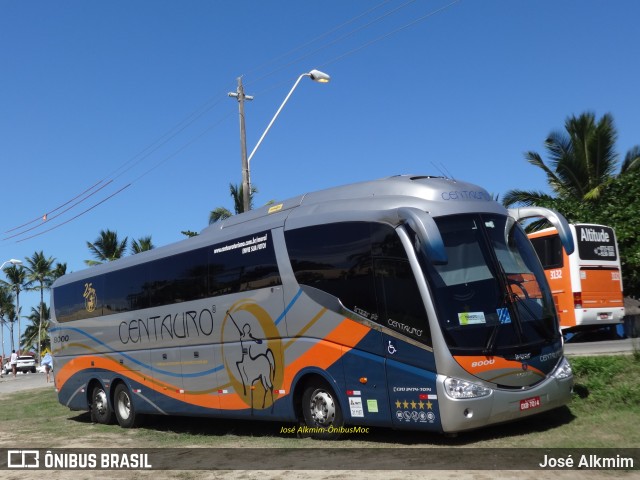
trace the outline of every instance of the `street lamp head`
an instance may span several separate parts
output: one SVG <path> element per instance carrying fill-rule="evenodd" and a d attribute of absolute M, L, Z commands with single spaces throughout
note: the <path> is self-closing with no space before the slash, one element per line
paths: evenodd
<path fill-rule="evenodd" d="M 20 260 L 16 259 L 11 259 L 4 262 L 0 265 L 0 270 L 8 263 L 10 263 L 14 265 L 21 265 L 24 263 Z"/>
<path fill-rule="evenodd" d="M 309 72 L 309 75 L 312 80 L 317 82 L 320 83 L 329 83 L 330 81 L 330 76 L 327 74 L 318 70 L 314 69 Z"/>

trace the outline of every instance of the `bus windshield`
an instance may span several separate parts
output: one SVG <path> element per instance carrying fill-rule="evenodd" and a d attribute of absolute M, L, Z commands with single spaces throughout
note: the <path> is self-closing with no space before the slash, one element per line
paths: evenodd
<path fill-rule="evenodd" d="M 521 227 L 510 217 L 494 214 L 467 214 L 439 217 L 435 219 L 441 233 L 449 261 L 443 265 L 433 265 L 425 261 L 428 281 L 431 287 L 439 320 L 445 339 L 453 354 L 464 355 L 487 355 L 515 353 L 523 348 L 541 347 L 559 338 L 559 330 L 553 300 L 537 256 Z"/>

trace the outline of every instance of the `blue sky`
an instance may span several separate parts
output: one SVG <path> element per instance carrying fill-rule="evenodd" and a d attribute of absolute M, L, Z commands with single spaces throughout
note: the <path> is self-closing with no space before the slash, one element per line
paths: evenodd
<path fill-rule="evenodd" d="M 0 260 L 23 259 L 39 250 L 78 271 L 91 256 L 85 244 L 107 227 L 130 239 L 150 235 L 158 247 L 184 238 L 180 230 L 199 231 L 207 225 L 209 211 L 218 206 L 232 207 L 228 186 L 241 180 L 237 102 L 226 94 L 236 89 L 236 78 L 242 74 L 246 92 L 256 98 L 246 104 L 247 147 L 250 152 L 299 75 L 315 68 L 331 74 L 331 83 L 322 85 L 303 79 L 252 160 L 251 179 L 258 188 L 257 205 L 340 184 L 406 173 L 440 175 L 443 171 L 500 195 L 512 188 L 547 190 L 544 175 L 524 160 L 523 151 L 543 151 L 543 142 L 549 131 L 562 129 L 567 116 L 588 111 L 613 114 L 619 133 L 618 150 L 622 155 L 639 141 L 637 124 L 639 71 L 637 29 L 640 4 L 634 0 L 483 0 L 388 0 L 260 1 L 256 0 L 18 1 L 0 1 L 0 145 L 2 193 Z M 65 207 L 23 228 L 4 233 L 52 211 L 101 181 L 106 186 L 63 214 Z M 22 295 L 23 316 L 37 303 L 37 295 Z"/>

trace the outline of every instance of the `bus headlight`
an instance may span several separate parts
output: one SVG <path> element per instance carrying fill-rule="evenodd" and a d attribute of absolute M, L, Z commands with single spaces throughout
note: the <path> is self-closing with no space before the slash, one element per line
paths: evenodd
<path fill-rule="evenodd" d="M 451 377 L 444 380 L 445 391 L 447 395 L 454 399 L 462 399 L 477 398 L 487 396 L 492 393 L 492 389 L 483 386 L 472 382 Z"/>
<path fill-rule="evenodd" d="M 560 380 L 570 378 L 572 375 L 572 369 L 570 364 L 564 356 L 562 360 L 554 374 L 555 378 L 560 379 Z"/>

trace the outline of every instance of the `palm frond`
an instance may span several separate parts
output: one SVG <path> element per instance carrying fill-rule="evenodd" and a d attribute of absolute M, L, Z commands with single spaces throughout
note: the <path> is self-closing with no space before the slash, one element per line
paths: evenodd
<path fill-rule="evenodd" d="M 540 191 L 527 191 L 515 189 L 506 192 L 501 203 L 506 207 L 517 205 L 524 206 L 539 206 L 543 204 L 551 202 L 554 198 Z"/>

